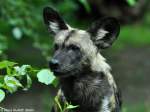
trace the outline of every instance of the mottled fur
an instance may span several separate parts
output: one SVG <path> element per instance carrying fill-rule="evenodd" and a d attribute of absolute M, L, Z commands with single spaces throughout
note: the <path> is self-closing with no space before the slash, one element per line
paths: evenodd
<path fill-rule="evenodd" d="M 120 95 L 117 88 L 116 84 L 110 72 L 111 68 L 106 62 L 105 58 L 101 55 L 100 50 L 109 47 L 111 45 L 118 35 L 119 29 L 117 22 L 111 18 L 102 20 L 88 30 L 87 31 L 69 27 L 60 17 L 58 13 L 54 10 L 48 7 L 44 8 L 44 20 L 50 31 L 55 35 L 54 42 L 57 46 L 57 50 L 56 48 L 52 61 L 50 63 L 50 67 L 58 77 L 60 81 L 60 89 L 58 93 L 59 99 L 62 104 L 67 101 L 67 102 L 71 102 L 72 105 L 77 105 L 80 106 L 70 112 L 120 112 L 121 104 L 120 99 Z M 52 110 L 52 112 L 59 112 L 57 105 L 55 105 Z"/>

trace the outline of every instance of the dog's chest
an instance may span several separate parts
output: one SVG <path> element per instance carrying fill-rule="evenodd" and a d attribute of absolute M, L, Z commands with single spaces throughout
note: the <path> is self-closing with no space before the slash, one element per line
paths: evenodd
<path fill-rule="evenodd" d="M 84 108 L 93 109 L 97 109 L 98 111 L 98 106 L 99 108 L 101 104 L 101 100 L 103 97 L 105 93 L 106 95 L 108 89 L 108 85 L 106 80 L 104 79 L 100 79 L 103 78 L 99 75 L 95 75 L 91 76 L 91 75 L 89 76 L 82 77 L 75 79 L 69 79 L 64 81 L 62 85 L 62 89 L 66 98 L 67 101 L 72 103 L 74 105 L 80 105 L 80 107 Z"/>

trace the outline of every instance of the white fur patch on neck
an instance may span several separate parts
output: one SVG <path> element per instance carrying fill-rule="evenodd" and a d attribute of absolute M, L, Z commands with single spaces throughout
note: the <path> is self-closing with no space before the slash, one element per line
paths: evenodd
<path fill-rule="evenodd" d="M 58 33 L 59 29 L 60 31 L 58 23 L 49 21 L 49 27 L 51 30 L 52 31 L 55 33 Z"/>
<path fill-rule="evenodd" d="M 114 79 L 111 73 L 110 72 L 111 68 L 106 62 L 105 58 L 99 53 L 94 57 L 93 58 L 92 60 L 91 58 L 91 68 L 93 71 L 102 72 L 107 76 L 108 81 L 111 86 L 112 84 L 112 88 L 113 86 L 116 90 L 117 86 L 116 88 L 116 82 L 115 84 Z"/>
<path fill-rule="evenodd" d="M 109 97 L 107 96 L 106 95 L 102 101 L 102 103 L 101 112 L 110 112 L 109 105 Z"/>
<path fill-rule="evenodd" d="M 96 40 L 102 39 L 105 35 L 106 37 L 107 32 L 108 34 L 109 32 L 102 29 L 99 29 L 97 33 Z"/>
<path fill-rule="evenodd" d="M 110 72 L 111 68 L 105 61 L 106 61 L 104 57 L 99 53 L 98 52 L 95 56 L 94 55 L 92 60 L 91 58 L 91 67 L 93 71 L 101 72 L 101 71 L 107 74 Z"/>

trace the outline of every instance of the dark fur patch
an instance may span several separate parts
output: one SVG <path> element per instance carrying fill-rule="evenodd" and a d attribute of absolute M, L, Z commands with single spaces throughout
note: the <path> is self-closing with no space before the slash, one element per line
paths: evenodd
<path fill-rule="evenodd" d="M 75 30 L 71 30 L 65 39 L 63 45 L 64 48 L 65 44 L 69 38 L 73 35 L 74 32 L 75 34 Z"/>
<path fill-rule="evenodd" d="M 103 73 L 96 73 L 90 72 L 88 73 L 83 73 L 79 76 L 81 77 L 71 77 L 60 79 L 61 83 L 61 87 L 63 91 L 67 101 L 72 103 L 74 105 L 79 105 L 79 109 L 78 107 L 77 111 L 82 112 L 98 112 L 101 106 L 102 100 L 99 100 L 104 98 L 102 97 L 108 94 L 108 93 L 110 94 L 112 92 L 108 83 L 107 79 Z"/>

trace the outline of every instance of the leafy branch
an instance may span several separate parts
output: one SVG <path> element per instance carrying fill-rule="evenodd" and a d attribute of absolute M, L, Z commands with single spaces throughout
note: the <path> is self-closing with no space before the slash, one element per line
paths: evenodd
<path fill-rule="evenodd" d="M 0 101 L 1 103 L 4 99 L 7 93 L 13 93 L 17 91 L 17 90 L 21 88 L 22 90 L 26 91 L 31 87 L 32 83 L 32 77 L 35 76 L 37 77 L 39 82 L 42 83 L 47 84 L 45 85 L 50 85 L 50 84 L 55 86 L 55 88 L 58 84 L 58 81 L 51 71 L 45 68 L 40 70 L 38 69 L 33 68 L 31 65 L 26 65 L 18 66 L 18 64 L 14 62 L 6 60 L 0 62 Z M 72 109 L 76 108 L 79 106 L 74 106 L 67 102 L 64 103 L 63 108 L 61 105 L 57 96 L 55 98 L 56 105 L 57 104 L 60 111 L 61 112 L 65 112 Z M 26 80 L 25 83 L 26 81 L 25 85 L 23 82 L 24 82 L 24 80 Z M 0 109 L 3 109 L 1 106 Z"/>
<path fill-rule="evenodd" d="M 71 110 L 76 108 L 80 106 L 76 105 L 78 106 L 71 105 L 73 104 L 67 102 L 66 100 L 63 105 L 63 107 L 61 104 L 59 100 L 59 97 L 57 95 L 55 98 L 55 103 L 56 103 L 58 108 L 60 111 L 61 112 L 68 112 L 68 110 Z"/>
<path fill-rule="evenodd" d="M 43 83 L 47 85 L 52 84 L 55 86 L 57 85 L 56 81 L 55 81 L 56 79 L 52 72 L 49 72 L 51 71 L 47 69 L 43 69 L 39 70 L 34 68 L 30 65 L 26 65 L 18 66 L 18 64 L 17 63 L 5 60 L 0 62 L 0 101 L 1 103 L 4 99 L 6 94 L 8 93 L 12 93 L 16 92 L 19 88 L 25 91 L 26 91 L 31 87 L 32 83 L 32 77 L 37 77 L 39 82 Z"/>

